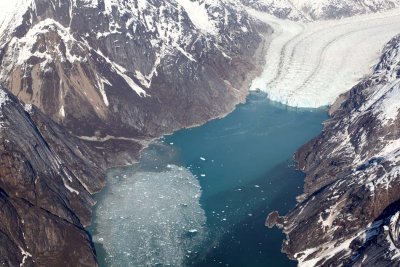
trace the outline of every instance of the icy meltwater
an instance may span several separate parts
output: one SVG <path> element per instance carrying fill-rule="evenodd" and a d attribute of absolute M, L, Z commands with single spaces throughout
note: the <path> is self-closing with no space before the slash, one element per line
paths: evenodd
<path fill-rule="evenodd" d="M 295 205 L 295 197 L 302 192 L 303 175 L 294 169 L 292 155 L 298 148 L 320 132 L 328 113 L 323 109 L 294 109 L 269 101 L 264 93 L 251 93 L 246 104 L 239 106 L 233 113 L 222 119 L 212 121 L 200 127 L 180 131 L 155 143 L 143 152 L 140 163 L 133 166 L 109 170 L 108 186 L 97 198 L 94 223 L 91 230 L 102 266 L 266 266 L 296 266 L 279 251 L 284 237 L 277 229 L 267 229 L 264 225 L 268 213 L 275 210 L 285 213 Z"/>

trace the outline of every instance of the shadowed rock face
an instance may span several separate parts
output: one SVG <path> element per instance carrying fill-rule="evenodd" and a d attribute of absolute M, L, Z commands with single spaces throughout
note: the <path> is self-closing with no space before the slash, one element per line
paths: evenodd
<path fill-rule="evenodd" d="M 104 185 L 103 170 L 105 164 L 103 159 L 89 147 L 76 138 L 72 137 L 59 126 L 46 117 L 37 109 L 28 105 L 24 106 L 13 96 L 0 88 L 3 101 L 1 105 L 0 116 L 1 123 L 0 134 L 0 219 L 0 265 L 5 266 L 19 266 L 21 262 L 26 266 L 97 266 L 94 250 L 89 236 L 83 227 L 89 225 L 91 218 L 91 209 L 94 202 L 91 195 L 101 189 Z"/>
<path fill-rule="evenodd" d="M 398 265 L 400 260 L 399 234 L 400 188 L 400 117 L 399 113 L 400 93 L 400 50 L 400 37 L 395 37 L 385 48 L 379 64 L 375 68 L 372 74 L 346 94 L 340 97 L 331 109 L 332 118 L 326 122 L 323 133 L 300 149 L 296 155 L 300 168 L 307 174 L 303 195 L 299 197 L 299 205 L 283 218 L 274 213 L 270 215 L 267 222 L 268 226 L 275 224 L 282 228 L 288 237 L 282 249 L 292 258 L 298 260 L 300 265 L 331 266 L 345 265 L 364 266 L 390 266 Z"/>

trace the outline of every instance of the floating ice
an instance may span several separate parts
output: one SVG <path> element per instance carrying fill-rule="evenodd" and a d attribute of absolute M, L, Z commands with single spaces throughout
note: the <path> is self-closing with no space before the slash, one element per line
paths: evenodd
<path fill-rule="evenodd" d="M 202 244 L 206 237 L 205 225 L 206 221 L 205 214 L 199 203 L 201 191 L 198 181 L 187 169 L 172 165 L 164 171 L 156 172 L 138 171 L 124 179 L 117 181 L 111 180 L 107 194 L 99 203 L 97 210 L 97 226 L 94 241 L 102 244 L 107 253 L 106 261 L 108 266 L 154 266 L 158 265 L 183 266 L 188 255 L 188 251 L 194 252 Z"/>

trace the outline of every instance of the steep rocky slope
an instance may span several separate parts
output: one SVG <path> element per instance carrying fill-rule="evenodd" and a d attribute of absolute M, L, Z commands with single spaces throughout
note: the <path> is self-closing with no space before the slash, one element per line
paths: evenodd
<path fill-rule="evenodd" d="M 55 121 L 65 126 L 76 135 L 94 139 L 101 137 L 110 139 L 153 137 L 185 126 L 198 124 L 232 110 L 235 105 L 245 99 L 250 79 L 259 71 L 260 55 L 264 39 L 263 34 L 269 31 L 267 27 L 250 18 L 236 1 L 141 0 L 18 0 L 19 4 L 16 14 L 23 14 L 22 22 L 12 17 L 2 25 L 8 25 L 3 32 L 0 44 L 0 80 L 19 98 L 36 106 Z"/>
<path fill-rule="evenodd" d="M 284 245 L 284 251 L 292 258 L 298 260 L 301 266 L 396 266 L 400 264 L 399 224 L 400 204 L 400 71 L 400 35 L 389 42 L 384 50 L 383 56 L 371 75 L 365 79 L 346 94 L 341 96 L 331 109 L 332 118 L 326 122 L 323 133 L 302 148 L 295 156 L 301 168 L 307 175 L 303 195 L 299 197 L 299 205 L 284 217 L 278 217 L 276 213 L 270 215 L 267 222 L 270 227 L 275 223 L 287 234 L 287 240 Z"/>
<path fill-rule="evenodd" d="M 92 206 L 94 202 L 91 195 L 101 189 L 104 184 L 103 172 L 104 168 L 104 162 L 99 154 L 76 138 L 72 137 L 33 106 L 20 103 L 15 97 L 0 88 L 0 204 L 0 266 L 95 266 L 96 262 L 94 249 L 89 236 L 84 229 L 91 221 Z"/>

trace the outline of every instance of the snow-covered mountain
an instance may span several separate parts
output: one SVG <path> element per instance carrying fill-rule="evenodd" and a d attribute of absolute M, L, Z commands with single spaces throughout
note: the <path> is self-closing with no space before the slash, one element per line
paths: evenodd
<path fill-rule="evenodd" d="M 244 100 L 250 78 L 254 76 L 259 61 L 257 56 L 264 38 L 261 34 L 269 29 L 250 17 L 240 5 L 230 1 L 150 0 L 98 0 L 20 0 L 14 14 L 24 14 L 22 20 L 15 19 L 16 15 L 4 20 L 2 25 L 7 25 L 2 33 L 0 59 L 0 81 L 24 102 L 33 104 L 56 121 L 64 125 L 75 134 L 89 138 L 114 136 L 124 138 L 142 136 L 155 136 L 182 127 L 199 123 L 230 111 L 239 102 Z"/>
<path fill-rule="evenodd" d="M 240 0 L 246 5 L 274 15 L 280 18 L 285 18 L 293 20 L 304 20 L 308 21 L 316 20 L 337 19 L 366 13 L 377 12 L 394 8 L 400 6 L 400 0 L 320 0 Z"/>
<path fill-rule="evenodd" d="M 400 35 L 389 42 L 385 48 L 380 61 L 371 74 L 349 92 L 338 99 L 331 109 L 332 119 L 326 122 L 323 133 L 301 149 L 296 156 L 301 168 L 307 175 L 304 194 L 299 198 L 300 202 L 294 210 L 284 217 L 277 218 L 275 213 L 269 217 L 269 223 L 275 221 L 283 228 L 288 238 L 283 248 L 291 257 L 299 261 L 301 266 L 396 266 L 400 264 L 399 221 L 400 144 Z"/>
<path fill-rule="evenodd" d="M 200 123 L 231 111 L 235 105 L 244 100 L 251 80 L 260 71 L 263 45 L 270 29 L 249 16 L 239 3 L 227 1 L 150 0 L 19 0 L 0 3 L 0 85 L 10 91 L 0 90 L 0 103 L 2 110 L 0 136 L 1 147 L 0 202 L 5 209 L 0 210 L 0 262 L 10 266 L 65 266 L 65 259 L 71 259 L 68 266 L 97 266 L 95 252 L 89 236 L 82 228 L 90 223 L 93 202 L 91 195 L 104 187 L 103 173 L 104 167 L 126 164 L 136 157 L 147 139 L 184 127 Z"/>
<path fill-rule="evenodd" d="M 55 0 L 17 0 L 14 5 L 4 4 L 0 23 L 0 82 L 23 101 L 34 105 L 57 122 L 67 127 L 73 134 L 89 140 L 132 139 L 152 137 L 180 128 L 198 124 L 231 111 L 236 104 L 244 100 L 251 80 L 259 73 L 261 64 L 265 60 L 262 55 L 263 44 L 273 30 L 248 14 L 246 5 L 266 5 L 278 8 L 293 7 L 306 17 L 310 17 L 306 10 L 321 10 L 320 18 L 332 13 L 328 7 L 334 4 L 338 8 L 352 4 L 351 12 L 340 14 L 349 15 L 395 7 L 398 2 L 378 1 L 361 2 L 345 1 L 300 1 L 284 2 L 221 0 L 217 1 L 205 0 Z"/>

